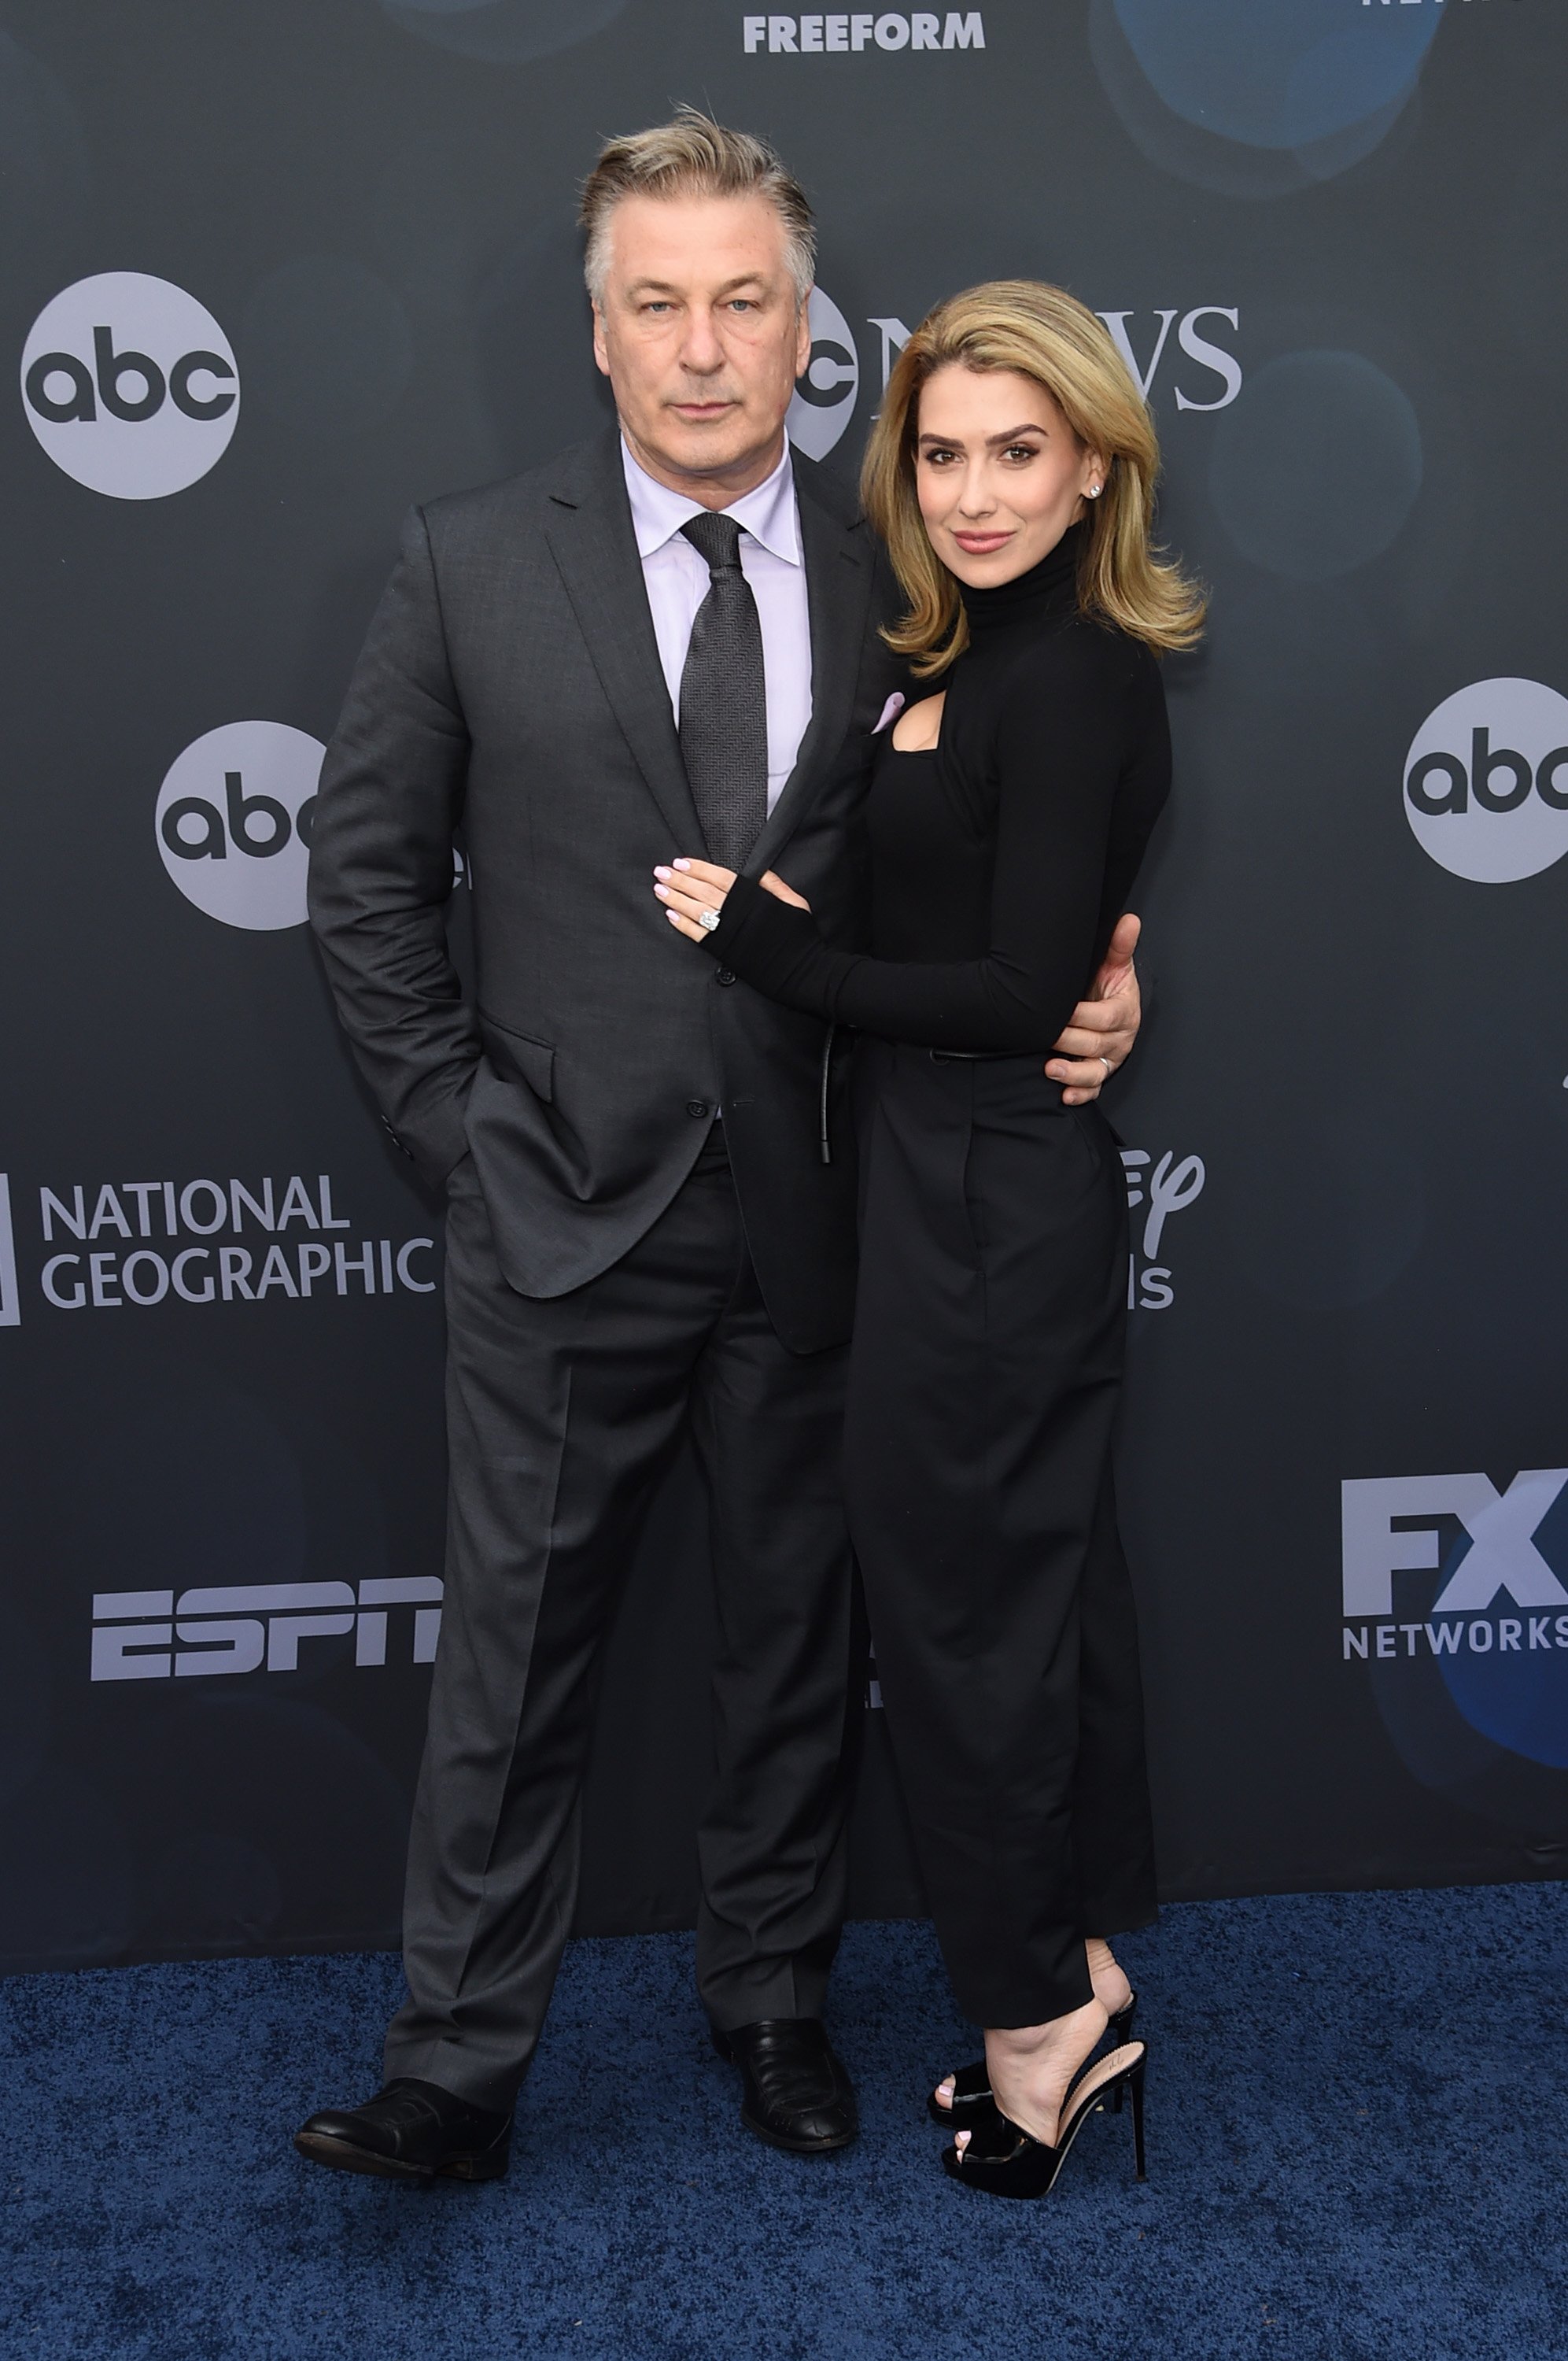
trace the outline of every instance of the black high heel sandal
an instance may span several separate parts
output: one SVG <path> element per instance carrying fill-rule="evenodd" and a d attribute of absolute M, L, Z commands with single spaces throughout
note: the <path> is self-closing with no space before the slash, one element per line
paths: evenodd
<path fill-rule="evenodd" d="M 993 2106 L 973 2128 L 965 2151 L 951 2146 L 943 2152 L 942 2164 L 949 2177 L 980 2192 L 1022 2200 L 1036 2200 L 1049 2193 L 1085 2120 L 1103 2105 L 1112 2091 L 1124 2088 L 1131 2096 L 1136 2180 L 1146 2179 L 1144 2132 L 1144 2081 L 1146 2049 L 1140 2042 L 1126 2045 L 1089 2065 L 1069 2093 L 1055 2146 L 1037 2141 Z"/>
<path fill-rule="evenodd" d="M 992 2099 L 988 2065 L 983 2058 L 956 2073 L 952 2103 L 944 2107 L 933 2092 L 927 2098 L 927 2112 L 933 2122 L 956 2129 L 968 2128 L 978 2123 L 992 2104 Z M 1105 2033 L 1113 2049 L 1124 2046 L 1131 2038 L 1137 1997 L 1134 1991 L 1124 2009 L 1109 2018 Z M 1118 2083 L 1113 2103 L 1113 2112 L 1121 2113 L 1123 2102 L 1122 2087 Z"/>

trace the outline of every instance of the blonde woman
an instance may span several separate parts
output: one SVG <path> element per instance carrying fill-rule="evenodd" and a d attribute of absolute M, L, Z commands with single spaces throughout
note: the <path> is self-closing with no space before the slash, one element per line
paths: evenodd
<path fill-rule="evenodd" d="M 903 349 L 866 456 L 862 491 L 909 603 L 891 642 L 924 687 L 881 741 L 869 794 L 874 936 L 866 957 L 829 949 L 784 877 L 751 880 L 691 859 L 659 871 L 656 889 L 681 931 L 771 997 L 863 1034 L 863 1225 L 847 1438 L 847 1488 L 890 1725 L 938 1933 L 960 2006 L 985 2029 L 985 2061 L 941 2082 L 930 2108 L 956 2135 L 942 2161 L 962 2186 L 1022 2198 L 1046 2193 L 1088 2114 L 1130 2091 L 1141 2175 L 1143 2043 L 1127 2039 L 1135 1998 L 1106 1938 L 1151 1921 L 1156 1908 L 1135 1612 L 1116 1524 L 1110 1455 L 1125 1325 L 1125 1191 L 1115 1140 L 1097 1105 L 1070 1107 L 1039 1071 L 1122 912 L 1169 784 L 1169 747 L 1157 654 L 1197 638 L 1201 598 L 1149 546 L 1157 450 L 1146 409 L 1099 319 L 1060 290 L 1017 280 L 979 286 L 938 306 Z"/>

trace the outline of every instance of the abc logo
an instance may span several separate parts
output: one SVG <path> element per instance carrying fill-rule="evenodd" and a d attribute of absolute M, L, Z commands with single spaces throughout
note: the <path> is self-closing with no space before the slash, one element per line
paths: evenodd
<path fill-rule="evenodd" d="M 165 867 L 186 898 L 209 916 L 229 925 L 254 930 L 278 930 L 304 923 L 311 820 L 325 747 L 306 733 L 274 721 L 252 720 L 225 725 L 199 738 L 178 757 L 161 785 L 156 809 L 157 840 Z"/>
<path fill-rule="evenodd" d="M 194 298 L 167 280 L 135 272 L 112 272 L 80 280 L 55 296 L 35 321 L 22 354 L 21 388 L 28 422 L 41 447 L 63 471 L 93 491 L 123 500 L 155 500 L 183 489 L 208 473 L 229 446 L 238 414 L 239 385 L 233 350 L 214 319 Z"/>
<path fill-rule="evenodd" d="M 857 347 L 844 314 L 819 288 L 809 298 L 809 322 L 812 342 L 810 361 L 798 381 L 787 418 L 788 435 L 795 445 L 814 460 L 825 459 L 842 437 L 853 413 L 860 375 Z"/>
<path fill-rule="evenodd" d="M 1501 676 L 1471 685 L 1440 703 L 1412 741 L 1405 767 L 1405 806 L 1410 828 L 1425 851 L 1452 873 L 1478 883 L 1513 882 L 1539 873 L 1568 853 L 1568 699 L 1539 682 Z"/>

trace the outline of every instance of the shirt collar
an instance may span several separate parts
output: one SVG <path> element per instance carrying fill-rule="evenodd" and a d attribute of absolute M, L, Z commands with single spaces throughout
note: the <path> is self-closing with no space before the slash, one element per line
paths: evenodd
<path fill-rule="evenodd" d="M 803 555 L 788 439 L 780 463 L 768 478 L 724 510 L 770 554 L 791 564 L 801 566 Z M 639 556 L 645 558 L 666 544 L 690 518 L 704 512 L 701 504 L 657 482 L 636 461 L 623 437 L 620 447 Z"/>

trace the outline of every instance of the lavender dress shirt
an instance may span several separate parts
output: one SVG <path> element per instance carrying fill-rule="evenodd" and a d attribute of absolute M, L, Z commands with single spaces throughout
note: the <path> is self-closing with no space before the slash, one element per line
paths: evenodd
<path fill-rule="evenodd" d="M 792 771 L 812 711 L 812 665 L 806 569 L 788 443 L 783 457 L 769 478 L 724 511 L 740 524 L 740 561 L 757 607 L 762 638 L 768 735 L 767 803 L 770 814 Z M 656 482 L 637 463 L 623 440 L 622 457 L 633 522 L 659 653 L 678 727 L 680 686 L 695 619 L 710 586 L 706 560 L 680 532 L 686 520 L 704 511 L 700 504 Z"/>

